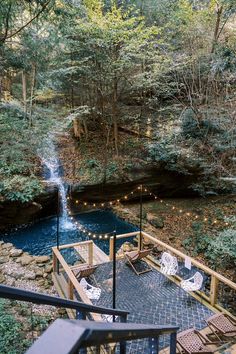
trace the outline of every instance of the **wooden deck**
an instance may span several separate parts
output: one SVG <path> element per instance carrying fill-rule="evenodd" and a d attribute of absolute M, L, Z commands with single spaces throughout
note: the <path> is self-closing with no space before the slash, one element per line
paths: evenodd
<path fill-rule="evenodd" d="M 108 257 L 92 240 L 71 244 L 53 248 L 53 281 L 58 293 L 61 297 L 73 300 L 81 299 L 85 303 L 92 304 L 91 299 L 90 301 L 76 278 L 72 270 L 74 266 L 70 266 L 65 260 L 60 250 L 67 248 L 73 248 L 79 256 L 80 261 L 87 264 L 94 265 L 100 265 L 110 262 L 113 258 L 114 240 L 111 236 L 110 243 L 110 253 Z M 227 310 L 222 308 L 217 302 L 218 288 L 218 283 L 220 282 L 228 286 L 232 289 L 236 290 L 236 284 L 202 264 L 195 260 L 191 259 L 193 265 L 201 269 L 211 277 L 211 281 L 210 294 L 205 294 L 201 292 L 197 292 L 197 294 L 190 294 L 193 296 L 199 301 L 213 311 L 216 312 L 222 311 L 227 313 Z M 185 260 L 186 255 L 168 245 L 167 245 L 144 232 L 142 232 L 142 236 L 144 236 L 164 250 L 166 250 L 176 255 L 180 259 Z M 213 346 L 211 349 L 217 354 L 236 354 L 236 342 L 224 345 Z M 138 235 L 140 232 L 134 232 L 129 234 L 119 235 L 118 234 L 117 239 L 124 239 L 128 237 Z M 158 270 L 159 265 L 154 258 L 148 259 L 147 260 L 154 269 Z M 92 314 L 93 319 L 96 321 L 101 321 L 102 317 L 100 315 Z M 71 310 L 67 311 L 69 318 L 75 318 L 75 312 Z M 171 277 L 171 280 L 178 285 L 181 279 L 177 277 Z M 166 348 L 161 351 L 162 354 L 169 354 L 169 348 Z M 201 331 L 205 334 L 207 330 L 206 328 Z M 117 261 L 120 258 L 117 254 Z"/>
<path fill-rule="evenodd" d="M 109 257 L 95 244 L 93 244 L 93 264 L 96 265 L 102 264 L 108 262 L 109 262 Z M 87 263 L 89 262 L 87 248 L 85 247 L 81 247 L 79 244 L 78 246 L 74 246 L 74 248 L 79 254 L 83 261 Z"/>

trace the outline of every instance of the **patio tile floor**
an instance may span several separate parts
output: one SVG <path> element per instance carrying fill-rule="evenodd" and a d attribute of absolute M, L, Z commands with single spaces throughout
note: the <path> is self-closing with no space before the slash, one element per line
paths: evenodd
<path fill-rule="evenodd" d="M 170 324 L 179 326 L 180 331 L 193 327 L 200 329 L 206 327 L 205 319 L 212 315 L 212 311 L 188 294 L 178 286 L 156 270 L 137 276 L 123 260 L 118 260 L 117 265 L 116 278 L 117 282 L 116 293 L 116 307 L 130 312 L 128 319 L 129 322 L 158 324 L 159 325 Z M 112 307 L 112 262 L 108 262 L 100 265 L 94 274 L 99 287 L 103 290 L 100 299 L 93 304 L 109 307 Z M 128 348 L 128 353 L 147 353 L 147 343 L 143 341 L 133 342 Z M 160 349 L 170 344 L 168 338 L 161 337 L 160 344 Z"/>

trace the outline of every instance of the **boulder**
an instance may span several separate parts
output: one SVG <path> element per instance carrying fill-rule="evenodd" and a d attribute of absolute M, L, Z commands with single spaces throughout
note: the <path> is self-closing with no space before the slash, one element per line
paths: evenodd
<path fill-rule="evenodd" d="M 47 256 L 37 256 L 39 257 L 35 258 L 37 264 L 44 263 L 46 263 L 50 261 L 50 258 Z"/>
<path fill-rule="evenodd" d="M 119 255 L 124 253 L 125 252 L 129 252 L 133 250 L 134 250 L 134 245 L 131 243 L 127 241 L 128 242 L 123 243 L 119 250 L 118 250 L 117 254 Z"/>
<path fill-rule="evenodd" d="M 43 270 L 38 269 L 38 270 L 35 271 L 36 277 L 42 277 L 43 275 Z"/>
<path fill-rule="evenodd" d="M 9 254 L 10 256 L 11 257 L 15 257 L 13 258 L 18 257 L 19 257 L 23 254 L 23 250 L 19 249 L 11 249 Z"/>
<path fill-rule="evenodd" d="M 156 228 L 163 228 L 164 226 L 164 222 L 163 218 L 150 213 L 147 213 L 147 220 L 150 224 Z"/>
<path fill-rule="evenodd" d="M 8 262 L 9 258 L 8 256 L 0 256 L 0 264 L 3 264 Z"/>
<path fill-rule="evenodd" d="M 9 251 L 6 249 L 1 249 L 0 252 L 0 256 L 8 256 L 9 255 Z"/>
<path fill-rule="evenodd" d="M 22 266 L 26 266 L 28 265 L 34 260 L 33 257 L 32 257 L 28 255 L 25 255 L 20 258 L 19 259 Z"/>
<path fill-rule="evenodd" d="M 53 269 L 52 265 L 46 265 L 45 269 L 43 270 L 47 273 L 51 273 Z"/>
<path fill-rule="evenodd" d="M 35 272 L 31 271 L 29 272 L 27 272 L 24 277 L 25 279 L 30 280 L 35 280 L 36 276 Z"/>
<path fill-rule="evenodd" d="M 2 245 L 2 249 L 9 249 L 13 247 L 13 244 L 11 243 L 5 243 L 3 244 Z"/>
<path fill-rule="evenodd" d="M 0 273 L 0 283 L 4 283 L 6 279 L 3 273 Z"/>
<path fill-rule="evenodd" d="M 44 286 L 45 282 L 45 280 L 43 279 L 39 279 L 37 282 L 38 285 L 40 286 Z"/>
<path fill-rule="evenodd" d="M 8 274 L 9 275 L 13 278 L 17 280 L 23 278 L 24 274 L 23 272 L 11 271 L 9 271 Z"/>

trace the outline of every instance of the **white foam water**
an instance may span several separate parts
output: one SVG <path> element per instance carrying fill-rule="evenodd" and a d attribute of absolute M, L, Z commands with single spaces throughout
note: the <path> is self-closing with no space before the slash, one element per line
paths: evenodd
<path fill-rule="evenodd" d="M 69 215 L 67 199 L 67 187 L 62 178 L 61 173 L 60 162 L 53 141 L 53 137 L 49 135 L 43 144 L 43 148 L 39 151 L 39 155 L 43 164 L 46 166 L 49 172 L 49 176 L 47 180 L 57 185 L 58 187 L 59 195 L 60 199 L 59 203 L 60 207 L 60 227 L 65 230 L 71 229 L 75 229 L 75 224 L 71 220 Z"/>

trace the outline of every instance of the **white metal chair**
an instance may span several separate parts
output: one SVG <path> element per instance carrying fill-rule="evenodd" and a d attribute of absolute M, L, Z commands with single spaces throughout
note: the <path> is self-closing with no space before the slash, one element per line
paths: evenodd
<path fill-rule="evenodd" d="M 104 322 L 107 322 L 112 323 L 113 321 L 113 315 L 108 315 L 104 314 L 101 316 Z M 118 316 L 115 316 L 115 322 L 118 318 Z"/>
<path fill-rule="evenodd" d="M 163 252 L 163 253 L 160 260 L 160 267 L 161 265 L 160 271 L 165 275 L 175 275 L 178 271 L 178 263 L 177 258 L 173 256 L 167 252 Z"/>
<path fill-rule="evenodd" d="M 203 282 L 203 277 L 201 273 L 200 272 L 196 272 L 192 277 L 186 280 L 182 280 L 180 284 L 180 285 L 185 291 L 189 292 L 193 291 L 197 291 L 201 289 Z"/>
<path fill-rule="evenodd" d="M 94 300 L 98 300 L 100 298 L 101 294 L 101 289 L 93 286 L 87 282 L 85 278 L 82 278 L 80 282 L 80 284 L 83 288 L 85 292 L 89 299 Z"/>

